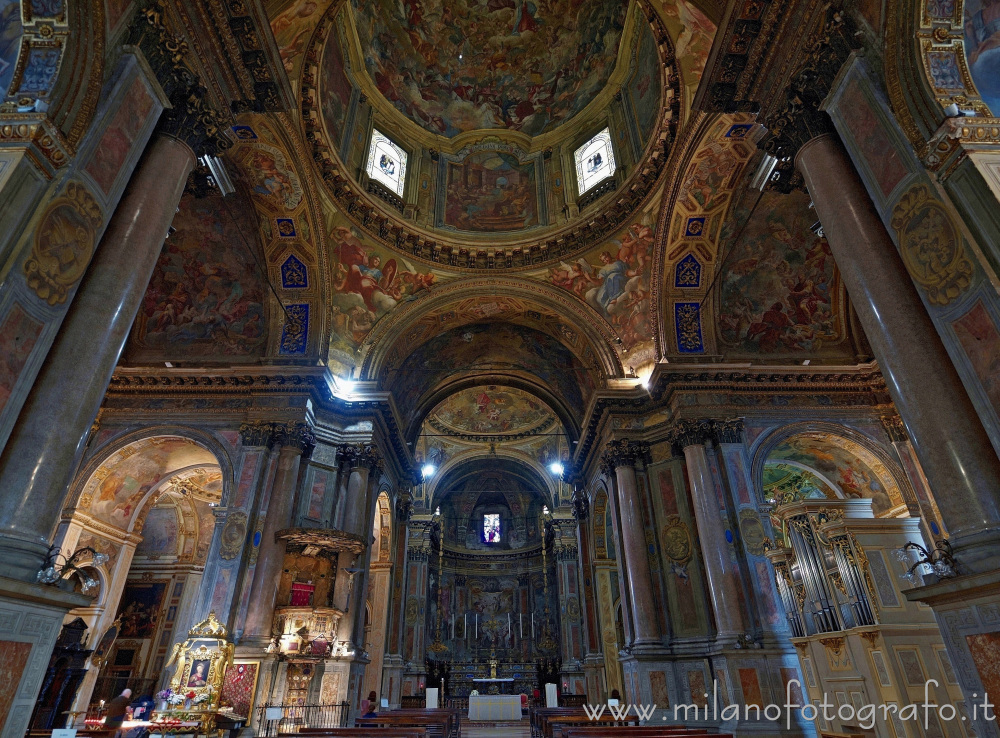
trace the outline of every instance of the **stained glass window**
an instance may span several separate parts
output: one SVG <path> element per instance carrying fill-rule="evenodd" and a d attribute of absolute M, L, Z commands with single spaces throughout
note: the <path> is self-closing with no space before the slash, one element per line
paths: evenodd
<path fill-rule="evenodd" d="M 500 514 L 485 514 L 483 525 L 484 541 L 487 543 L 499 543 L 501 534 L 500 521 Z"/>
<path fill-rule="evenodd" d="M 582 195 L 598 183 L 614 174 L 616 167 L 609 128 L 606 128 L 577 149 L 574 155 L 579 195 Z"/>
<path fill-rule="evenodd" d="M 403 197 L 407 160 L 407 153 L 378 130 L 373 129 L 367 164 L 367 172 L 370 178 L 377 181 L 399 197 Z"/>

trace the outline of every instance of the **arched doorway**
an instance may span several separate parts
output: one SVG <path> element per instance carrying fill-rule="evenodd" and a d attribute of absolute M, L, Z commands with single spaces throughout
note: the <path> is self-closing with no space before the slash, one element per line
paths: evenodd
<path fill-rule="evenodd" d="M 217 448 L 207 439 L 171 434 L 144 437 L 118 445 L 84 467 L 74 487 L 56 538 L 65 553 L 89 547 L 110 557 L 104 566 L 92 567 L 102 589 L 92 605 L 69 613 L 87 622 L 91 648 L 116 623 L 117 637 L 105 652 L 93 655 L 74 707 L 79 711 L 95 701 L 106 700 L 129 687 L 137 698 L 157 691 L 172 644 L 186 636 L 197 606 L 202 573 L 215 530 L 215 508 L 220 504 L 227 484 Z"/>

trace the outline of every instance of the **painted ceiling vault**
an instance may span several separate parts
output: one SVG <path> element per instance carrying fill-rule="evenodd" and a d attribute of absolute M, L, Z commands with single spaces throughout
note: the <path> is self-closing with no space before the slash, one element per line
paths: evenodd
<path fill-rule="evenodd" d="M 611 0 L 414 0 L 404 3 L 391 0 L 353 1 L 353 9 L 368 72 L 381 94 L 413 121 L 433 132 L 449 136 L 475 129 L 508 128 L 534 135 L 550 130 L 584 108 L 608 81 L 616 59 L 628 4 Z"/>

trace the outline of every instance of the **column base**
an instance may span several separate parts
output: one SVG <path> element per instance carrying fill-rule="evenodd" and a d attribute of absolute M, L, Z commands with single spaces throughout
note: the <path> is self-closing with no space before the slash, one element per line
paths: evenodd
<path fill-rule="evenodd" d="M 967 709 L 969 723 L 979 738 L 1000 738 L 1000 727 L 996 721 L 984 719 L 983 694 L 990 694 L 990 704 L 1000 702 L 997 698 L 998 685 L 992 676 L 1000 649 L 1000 569 L 979 574 L 949 579 L 902 592 L 908 600 L 927 604 L 932 608 L 955 673 L 964 694 L 967 708 L 974 703 L 978 706 L 974 718 L 973 711 Z M 996 715 L 996 708 L 992 708 L 989 715 Z"/>
<path fill-rule="evenodd" d="M 53 587 L 0 577 L 0 604 L 3 614 L 0 618 L 0 640 L 6 643 L 7 686 L 14 698 L 6 715 L 0 715 L 0 736 L 20 736 L 25 734 L 51 654 L 65 615 L 69 610 L 91 604 L 92 598 Z"/>
<path fill-rule="evenodd" d="M 9 534 L 0 534 L 0 559 L 3 563 L 4 575 L 12 579 L 33 584 L 47 557 L 49 546 L 46 542 L 39 540 L 30 540 Z"/>
<path fill-rule="evenodd" d="M 967 534 L 960 533 L 952 534 L 949 540 L 953 547 L 954 556 L 959 565 L 961 571 L 976 574 L 983 572 L 993 572 L 1000 569 L 1000 529 L 983 529 Z"/>
<path fill-rule="evenodd" d="M 401 701 L 403 674 L 405 664 L 402 656 L 395 654 L 384 656 L 382 671 L 382 682 L 379 695 L 380 699 L 384 698 L 388 700 L 390 709 L 395 709 L 399 708 Z"/>

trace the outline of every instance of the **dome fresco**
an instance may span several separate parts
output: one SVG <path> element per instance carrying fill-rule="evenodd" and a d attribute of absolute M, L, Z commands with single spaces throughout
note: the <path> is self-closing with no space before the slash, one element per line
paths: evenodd
<path fill-rule="evenodd" d="M 414 0 L 404 3 L 377 0 L 363 3 L 354 0 L 355 21 L 365 56 L 365 66 L 377 88 L 398 110 L 429 131 L 449 137 L 475 129 L 511 129 L 534 135 L 549 131 L 584 108 L 607 83 L 615 64 L 628 4 L 606 0 Z"/>
<path fill-rule="evenodd" d="M 435 431 L 472 436 L 481 435 L 523 436 L 538 434 L 552 427 L 556 421 L 555 416 L 545 403 L 528 393 L 516 389 L 491 385 L 473 387 L 457 392 L 433 409 L 427 420 Z"/>

